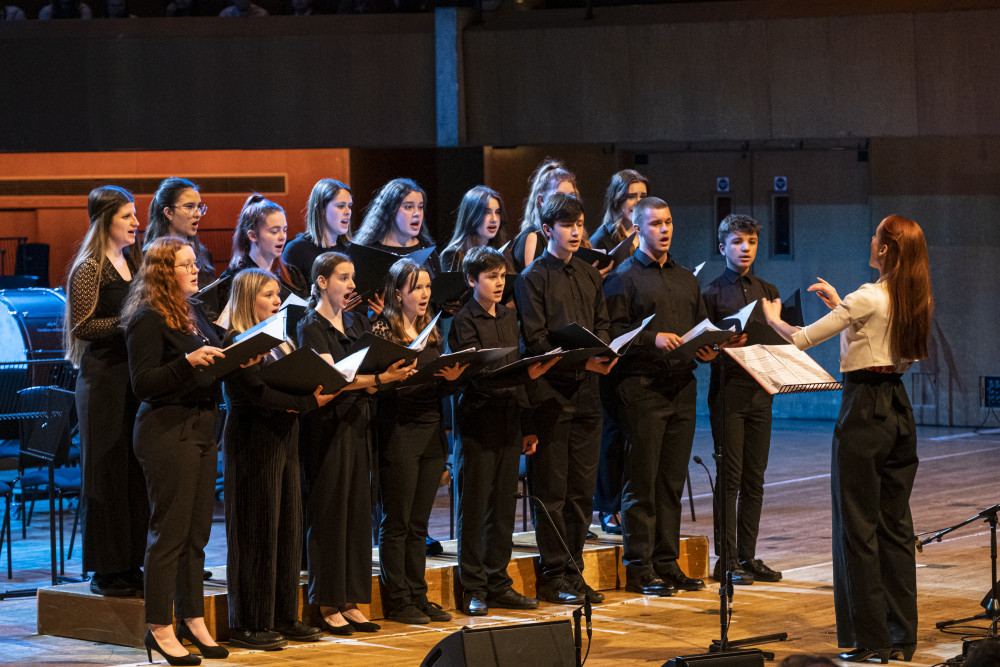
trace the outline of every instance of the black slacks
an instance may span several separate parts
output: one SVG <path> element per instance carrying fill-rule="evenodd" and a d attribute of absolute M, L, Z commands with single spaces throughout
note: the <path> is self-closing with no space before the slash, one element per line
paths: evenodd
<path fill-rule="evenodd" d="M 630 578 L 672 567 L 679 555 L 681 502 L 695 430 L 696 410 L 696 380 L 691 372 L 663 377 L 628 376 L 621 379 L 618 389 L 626 437 L 622 510 L 624 546 L 623 561 Z"/>
<path fill-rule="evenodd" d="M 94 348 L 92 343 L 83 356 L 76 386 L 75 398 L 81 438 L 83 571 L 107 575 L 125 572 L 143 566 L 150 510 L 144 475 L 132 447 L 134 423 L 139 404 L 132 391 L 127 358 L 106 349 Z"/>
<path fill-rule="evenodd" d="M 601 449 L 594 498 L 594 510 L 607 514 L 614 514 L 621 510 L 625 442 L 618 403 L 615 397 L 617 379 L 612 376 L 601 376 L 599 380 L 602 417 Z"/>
<path fill-rule="evenodd" d="M 716 447 L 723 451 L 725 463 L 728 516 L 728 556 L 739 561 L 755 559 L 764 490 L 764 476 L 768 461 L 771 431 L 773 397 L 751 378 L 737 377 L 727 379 L 724 391 L 718 386 L 718 379 L 713 375 L 709 391 L 710 422 Z M 715 553 L 721 555 L 721 507 L 718 494 L 714 505 Z"/>
<path fill-rule="evenodd" d="M 349 396 L 302 417 L 301 455 L 302 475 L 305 481 L 307 540 L 309 571 L 309 602 L 329 607 L 342 607 L 349 603 L 371 603 L 372 553 L 371 547 L 372 479 L 370 400 L 364 395 Z"/>
<path fill-rule="evenodd" d="M 457 522 L 459 570 L 461 584 L 465 592 L 501 593 L 511 587 L 512 581 L 506 571 L 511 555 L 516 509 L 516 494 L 521 448 L 520 411 L 514 399 L 467 400 L 464 395 L 459 401 L 457 410 L 459 434 L 455 452 L 455 479 L 458 496 L 458 517 Z"/>
<path fill-rule="evenodd" d="M 876 649 L 898 644 L 916 644 L 917 618 L 914 534 L 909 499 L 918 464 L 915 428 L 911 406 L 900 376 L 857 371 L 845 374 L 842 402 L 833 437 L 832 492 L 832 524 L 834 583 L 834 598 L 839 646 Z"/>
<path fill-rule="evenodd" d="M 564 577 L 575 579 L 577 575 L 560 540 L 561 535 L 578 566 L 583 569 L 582 552 L 593 513 L 593 498 L 600 452 L 601 412 L 597 378 L 588 372 L 581 380 L 539 378 L 541 402 L 535 407 L 535 419 L 539 445 L 535 454 L 528 458 L 532 492 L 545 509 L 536 507 L 536 539 L 540 554 L 540 583 Z"/>
<path fill-rule="evenodd" d="M 227 545 L 228 610 L 230 627 L 249 630 L 262 630 L 274 627 L 274 620 L 289 621 L 298 620 L 299 570 L 301 559 L 301 497 L 298 452 L 298 424 L 296 415 L 265 410 L 256 406 L 231 406 L 226 419 L 223 455 L 225 468 L 224 487 Z"/>
<path fill-rule="evenodd" d="M 204 616 L 203 591 L 204 549 L 211 532 L 217 462 L 217 450 L 214 431 L 217 410 L 215 406 L 152 405 L 143 401 L 137 414 L 133 447 L 145 474 L 151 510 L 145 558 L 145 621 L 150 624 L 165 625 L 172 623 L 173 618 L 193 618 Z"/>
<path fill-rule="evenodd" d="M 379 557 L 381 586 L 387 607 L 392 610 L 407 604 L 421 604 L 426 601 L 427 584 L 424 575 L 426 560 L 426 540 L 429 518 L 445 466 L 445 452 L 440 422 L 432 423 L 398 422 L 381 431 L 379 443 L 379 490 L 381 499 L 382 515 L 379 531 Z M 388 411 L 382 411 L 380 417 L 385 418 Z"/>

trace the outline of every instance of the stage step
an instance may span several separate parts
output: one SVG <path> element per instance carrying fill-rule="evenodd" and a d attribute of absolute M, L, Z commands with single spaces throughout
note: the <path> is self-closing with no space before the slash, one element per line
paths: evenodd
<path fill-rule="evenodd" d="M 110 598 L 92 594 L 87 582 L 38 588 L 38 633 L 124 646 L 141 647 L 146 630 L 143 602 L 141 598 Z M 597 540 L 588 541 L 584 551 L 584 572 L 588 585 L 597 590 L 611 590 L 625 586 L 625 572 L 621 560 L 621 537 L 601 535 Z M 454 609 L 459 595 L 456 559 L 456 544 L 454 540 L 441 542 L 446 552 L 441 556 L 427 559 L 428 598 L 440 603 L 444 609 Z M 514 535 L 514 549 L 508 572 L 513 580 L 515 589 L 529 596 L 535 596 L 535 566 L 538 558 L 533 533 L 519 533 Z M 205 584 L 205 618 L 207 626 L 217 641 L 228 639 L 228 614 L 224 567 L 209 567 L 214 579 Z M 709 542 L 706 536 L 681 536 L 679 565 L 690 576 L 707 580 L 709 570 Z M 377 550 L 373 550 L 374 566 L 372 580 L 372 604 L 361 609 L 372 619 L 383 618 L 377 566 Z M 317 624 L 319 610 L 307 602 L 305 581 L 300 588 L 301 618 L 308 623 Z"/>

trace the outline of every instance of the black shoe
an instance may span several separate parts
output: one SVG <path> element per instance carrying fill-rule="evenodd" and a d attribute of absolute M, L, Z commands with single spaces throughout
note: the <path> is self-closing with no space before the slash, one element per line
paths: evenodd
<path fill-rule="evenodd" d="M 108 597 L 135 597 L 138 593 L 137 589 L 117 574 L 113 575 L 103 575 L 94 573 L 89 584 L 91 592 L 97 595 Z"/>
<path fill-rule="evenodd" d="M 733 562 L 731 568 L 732 583 L 735 585 L 752 585 L 754 582 L 754 576 L 748 572 L 744 570 L 738 565 Z M 725 573 L 723 572 L 721 560 L 716 562 L 713 572 L 712 578 L 718 581 L 722 581 Z"/>
<path fill-rule="evenodd" d="M 574 588 L 582 599 L 585 595 L 589 595 L 591 604 L 599 604 L 605 601 L 605 595 L 593 589 L 581 578 L 575 578 L 573 579 L 569 579 L 569 585 Z"/>
<path fill-rule="evenodd" d="M 425 550 L 426 556 L 434 557 L 443 554 L 444 550 L 440 542 L 428 536 L 425 539 Z"/>
<path fill-rule="evenodd" d="M 182 656 L 174 656 L 166 653 L 159 647 L 158 643 L 150 630 L 147 630 L 144 640 L 144 646 L 147 651 L 147 656 L 150 663 L 152 663 L 152 651 L 158 652 L 167 662 L 170 666 L 191 666 L 198 665 L 202 662 L 200 657 L 189 653 Z"/>
<path fill-rule="evenodd" d="M 183 620 L 177 622 L 176 634 L 178 641 L 185 640 L 197 647 L 202 656 L 207 659 L 224 659 L 228 657 L 229 653 L 226 648 L 218 645 L 208 645 L 204 644 L 195 637 L 193 633 Z"/>
<path fill-rule="evenodd" d="M 625 591 L 647 595 L 665 597 L 673 595 L 675 588 L 651 572 L 647 572 L 632 578 L 627 577 Z"/>
<path fill-rule="evenodd" d="M 583 596 L 563 578 L 558 578 L 549 581 L 543 584 L 538 585 L 537 590 L 538 599 L 555 604 L 571 604 L 575 605 L 582 604 L 584 600 Z"/>
<path fill-rule="evenodd" d="M 326 621 L 322 616 L 320 619 L 320 625 L 323 630 L 333 635 L 340 636 L 349 636 L 353 634 L 353 627 L 349 622 L 344 624 L 335 626 Z"/>
<path fill-rule="evenodd" d="M 481 592 L 464 593 L 462 606 L 461 610 L 463 614 L 470 616 L 486 616 L 488 613 L 488 606 L 485 598 L 485 594 Z"/>
<path fill-rule="evenodd" d="M 776 582 L 782 580 L 782 573 L 774 570 L 765 565 L 761 559 L 749 559 L 740 561 L 741 568 L 746 572 L 752 575 L 755 581 L 766 582 Z"/>
<path fill-rule="evenodd" d="M 272 630 L 282 635 L 286 640 L 300 642 L 315 642 L 320 640 L 323 635 L 323 631 L 319 628 L 306 625 L 297 619 L 293 621 L 276 621 Z"/>
<path fill-rule="evenodd" d="M 141 568 L 133 568 L 120 577 L 124 582 L 134 588 L 140 596 L 143 594 L 144 588 L 144 574 Z"/>
<path fill-rule="evenodd" d="M 601 512 L 599 514 L 599 520 L 603 531 L 607 534 L 622 535 L 622 528 L 618 513 L 608 514 Z M 609 523 L 610 519 L 614 519 L 617 523 Z"/>
<path fill-rule="evenodd" d="M 897 659 L 907 662 L 911 661 L 916 648 L 916 644 L 902 644 L 894 643 L 890 655 L 890 659 L 896 660 Z"/>
<path fill-rule="evenodd" d="M 598 536 L 594 533 L 588 529 L 586 535 L 585 539 L 590 540 L 597 539 Z"/>
<path fill-rule="evenodd" d="M 676 566 L 672 568 L 668 568 L 657 571 L 658 576 L 665 582 L 678 590 L 691 591 L 696 591 L 706 588 L 703 580 L 687 577 L 680 568 Z"/>
<path fill-rule="evenodd" d="M 451 614 L 443 610 L 441 606 L 435 603 L 426 600 L 424 603 L 418 606 L 419 610 L 429 618 L 431 622 L 443 622 L 450 621 L 452 618 Z"/>
<path fill-rule="evenodd" d="M 414 604 L 405 604 L 387 613 L 386 618 L 393 621 L 406 624 L 426 624 L 431 621 L 430 617 Z"/>
<path fill-rule="evenodd" d="M 873 650 L 873 649 L 856 648 L 850 651 L 840 653 L 838 657 L 847 662 L 868 662 L 870 658 L 878 658 L 881 664 L 888 664 L 891 651 L 890 648 Z"/>
<path fill-rule="evenodd" d="M 272 651 L 279 650 L 287 646 L 287 640 L 280 634 L 276 632 L 265 630 L 250 630 L 230 628 L 229 638 L 228 643 L 233 646 L 255 650 Z"/>
<path fill-rule="evenodd" d="M 341 612 L 344 618 L 353 629 L 354 631 L 366 633 L 373 633 L 377 632 L 381 629 L 380 625 L 367 620 L 362 622 L 353 620 Z"/>
<path fill-rule="evenodd" d="M 537 609 L 539 605 L 538 599 L 530 598 L 519 593 L 512 588 L 508 588 L 497 595 L 491 594 L 487 596 L 487 601 L 488 605 L 495 608 L 516 609 Z"/>

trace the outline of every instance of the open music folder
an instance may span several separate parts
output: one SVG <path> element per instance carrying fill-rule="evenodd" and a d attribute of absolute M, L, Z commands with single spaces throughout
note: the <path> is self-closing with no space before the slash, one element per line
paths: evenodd
<path fill-rule="evenodd" d="M 369 348 L 363 348 L 347 356 L 332 365 L 310 348 L 299 348 L 276 361 L 262 366 L 262 378 L 265 383 L 274 388 L 293 394 L 305 395 L 313 393 L 318 385 L 323 387 L 322 394 L 333 394 L 353 382 Z"/>
<path fill-rule="evenodd" d="M 842 385 L 838 382 L 807 354 L 791 344 L 781 345 L 755 345 L 723 349 L 739 364 L 770 394 L 781 394 L 829 391 L 842 389 Z"/>

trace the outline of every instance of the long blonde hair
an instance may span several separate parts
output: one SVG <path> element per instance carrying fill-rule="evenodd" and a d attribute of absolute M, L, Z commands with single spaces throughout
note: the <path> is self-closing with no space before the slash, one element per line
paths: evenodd
<path fill-rule="evenodd" d="M 125 189 L 114 185 L 104 185 L 91 191 L 88 198 L 88 213 L 90 220 L 90 226 L 71 264 L 68 274 L 66 289 L 67 296 L 63 330 L 63 341 L 65 352 L 65 358 L 72 362 L 74 366 L 79 366 L 86 343 L 73 334 L 74 329 L 93 314 L 96 308 L 110 240 L 110 228 L 114 218 L 122 206 L 135 202 L 132 193 Z M 73 280 L 76 273 L 87 260 L 97 261 L 97 283 L 93 301 L 87 307 L 86 314 L 81 317 L 79 322 L 73 322 L 72 305 L 77 296 L 72 289 Z M 142 255 L 139 245 L 134 243 L 122 252 L 132 261 L 132 266 L 138 268 L 142 262 Z"/>
<path fill-rule="evenodd" d="M 229 331 L 243 332 L 259 323 L 259 319 L 256 314 L 255 303 L 257 296 L 270 281 L 278 284 L 277 278 L 271 273 L 259 268 L 248 268 L 239 272 L 234 278 L 229 300 L 230 322 Z"/>
<path fill-rule="evenodd" d="M 393 338 L 398 342 L 405 344 L 412 342 L 405 331 L 401 299 L 397 295 L 397 291 L 401 291 L 405 288 L 411 291 L 416 287 L 420 273 L 430 273 L 411 259 L 402 258 L 391 266 L 386 280 L 384 295 L 385 304 L 381 315 L 387 323 Z M 422 331 L 431 321 L 432 317 L 429 307 L 423 315 L 418 317 L 414 324 L 418 332 Z M 436 344 L 439 339 L 439 334 L 436 328 L 430 333 L 429 342 Z"/>

